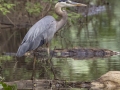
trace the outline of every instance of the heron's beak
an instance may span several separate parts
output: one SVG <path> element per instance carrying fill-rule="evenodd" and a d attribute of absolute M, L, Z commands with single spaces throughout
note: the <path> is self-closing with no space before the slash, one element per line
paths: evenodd
<path fill-rule="evenodd" d="M 68 3 L 74 6 L 88 6 L 85 4 L 79 3 L 68 0 L 70 1 Z"/>

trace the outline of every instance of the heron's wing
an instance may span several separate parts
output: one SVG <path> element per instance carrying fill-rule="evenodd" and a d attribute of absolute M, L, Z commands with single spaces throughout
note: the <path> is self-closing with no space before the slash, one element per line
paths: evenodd
<path fill-rule="evenodd" d="M 43 18 L 33 25 L 27 33 L 24 38 L 17 52 L 17 56 L 21 56 L 25 54 L 27 51 L 34 50 L 45 43 L 52 39 L 52 36 L 53 38 L 55 31 L 56 33 L 56 23 L 55 19 L 51 16 L 47 16 Z"/>
<path fill-rule="evenodd" d="M 55 19 L 51 16 L 47 16 L 43 18 L 33 25 L 27 33 L 24 38 L 21 44 L 25 42 L 30 42 L 35 40 L 33 39 L 37 39 L 35 38 L 39 36 L 43 33 L 45 34 L 49 29 L 55 29 L 53 28 L 57 26 L 56 25 L 55 22 L 53 25 L 53 21 L 55 21 Z M 55 30 L 53 30 L 53 31 L 54 31 Z"/>

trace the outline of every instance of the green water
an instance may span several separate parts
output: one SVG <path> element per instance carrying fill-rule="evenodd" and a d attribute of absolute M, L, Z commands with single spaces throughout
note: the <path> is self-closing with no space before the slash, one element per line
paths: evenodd
<path fill-rule="evenodd" d="M 120 51 L 120 44 L 119 46 L 120 40 L 120 19 L 119 4 L 117 4 L 118 0 L 117 0 L 113 9 L 111 5 L 111 9 L 109 12 L 109 10 L 99 14 L 92 17 L 88 17 L 88 19 L 92 18 L 86 26 L 86 22 L 85 20 L 81 27 L 78 23 L 78 25 L 71 26 L 69 29 L 62 31 L 62 36 L 63 34 L 66 38 L 68 42 L 69 39 L 71 43 L 69 44 L 66 43 L 64 39 L 63 41 L 64 45 L 62 46 L 54 41 L 56 41 L 56 40 L 60 41 L 60 38 L 54 38 L 54 40 L 52 42 L 52 47 L 57 46 L 55 47 L 64 48 L 70 48 L 67 46 L 74 47 L 78 47 L 97 48 L 102 48 L 111 50 L 116 51 Z M 63 79 L 74 80 L 81 81 L 85 81 L 94 80 L 98 78 L 102 75 L 109 71 L 114 70 L 120 70 L 120 60 L 119 56 L 112 56 L 114 57 L 104 58 L 96 58 L 80 60 L 78 59 L 79 60 L 69 58 L 65 59 L 58 59 L 54 58 L 53 60 L 54 64 L 57 68 L 58 65 L 61 69 L 61 74 L 60 74 Z M 80 29 L 80 28 L 84 26 L 84 28 Z"/>

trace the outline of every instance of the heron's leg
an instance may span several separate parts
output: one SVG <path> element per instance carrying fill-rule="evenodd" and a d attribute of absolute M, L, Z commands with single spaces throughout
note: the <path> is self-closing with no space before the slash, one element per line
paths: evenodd
<path fill-rule="evenodd" d="M 32 78 L 33 82 L 35 78 L 35 68 L 36 60 L 36 56 L 35 51 L 37 50 L 32 51 L 34 52 L 34 56 L 33 67 Z"/>
<path fill-rule="evenodd" d="M 36 70 L 35 68 L 36 64 L 36 56 L 34 52 L 34 57 L 33 66 L 32 77 L 31 77 L 33 85 L 34 85 L 33 88 L 33 90 L 35 90 L 36 82 L 35 82 Z"/>
<path fill-rule="evenodd" d="M 49 57 L 50 55 L 49 43 L 47 43 L 46 45 L 47 47 L 47 51 Z"/>
<path fill-rule="evenodd" d="M 48 58 L 49 56 L 48 61 L 50 64 L 49 64 L 52 72 L 54 76 L 54 79 L 56 79 L 56 75 L 54 69 L 52 61 L 52 55 L 50 58 L 50 54 L 49 43 L 46 44 L 47 48 Z"/>

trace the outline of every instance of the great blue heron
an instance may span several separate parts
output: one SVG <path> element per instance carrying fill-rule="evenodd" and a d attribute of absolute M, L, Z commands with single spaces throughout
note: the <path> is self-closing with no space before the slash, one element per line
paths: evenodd
<path fill-rule="evenodd" d="M 52 16 L 46 16 L 34 24 L 27 33 L 24 38 L 17 52 L 16 56 L 20 57 L 24 55 L 27 51 L 35 50 L 36 49 L 44 44 L 46 44 L 48 48 L 48 54 L 49 52 L 49 43 L 53 37 L 56 32 L 64 26 L 67 20 L 67 12 L 64 10 L 62 10 L 63 7 L 67 7 L 82 6 L 87 6 L 84 4 L 73 2 L 69 0 L 58 0 L 58 2 L 55 6 L 55 10 L 56 14 L 59 14 L 57 15 L 61 16 L 61 20 L 60 21 L 56 21 Z"/>

